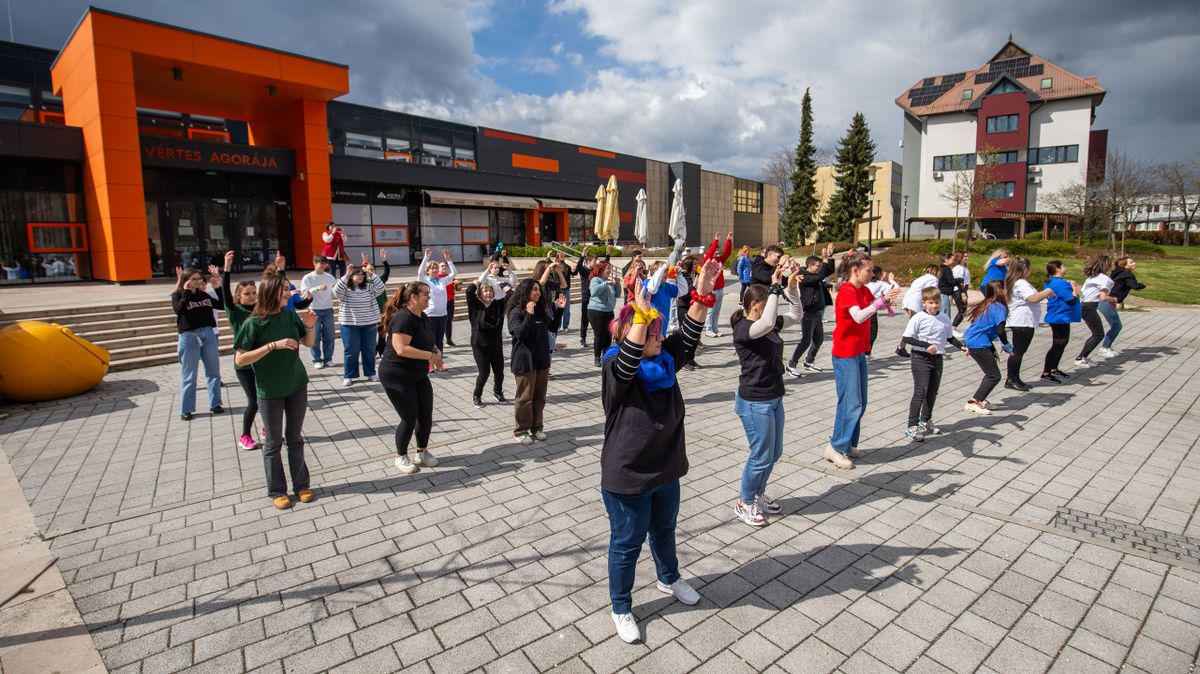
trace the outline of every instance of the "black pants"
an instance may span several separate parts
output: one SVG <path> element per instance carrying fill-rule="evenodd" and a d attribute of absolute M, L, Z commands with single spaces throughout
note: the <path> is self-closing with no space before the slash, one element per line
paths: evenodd
<path fill-rule="evenodd" d="M 390 365 L 384 362 L 379 369 L 380 380 L 389 399 L 400 417 L 400 422 L 395 429 L 395 441 L 397 453 L 402 456 L 407 454 L 409 444 L 415 431 L 418 450 L 426 449 L 432 426 L 433 390 L 427 372 Z"/>
<path fill-rule="evenodd" d="M 590 293 L 586 282 L 582 285 L 581 300 L 579 307 L 583 318 L 579 322 L 580 326 L 580 336 L 581 344 L 585 344 L 590 323 L 589 313 L 590 311 L 587 307 L 590 300 Z"/>
<path fill-rule="evenodd" d="M 259 399 L 266 436 L 263 452 L 264 467 L 268 491 L 271 498 L 288 494 L 281 455 L 282 446 L 286 441 L 289 472 L 294 493 L 309 487 L 309 472 L 305 460 L 302 427 L 307 407 L 307 388 L 303 387 L 285 398 Z"/>
<path fill-rule="evenodd" d="M 1035 328 L 1031 327 L 1011 327 L 1013 350 L 1007 361 L 1007 380 L 1011 382 L 1022 382 L 1020 374 L 1023 358 L 1033 339 Z"/>
<path fill-rule="evenodd" d="M 1087 358 L 1097 346 L 1101 345 L 1104 335 L 1104 327 L 1098 309 L 1098 302 L 1086 302 L 1082 304 L 1082 317 L 1083 321 L 1089 329 L 1091 334 L 1085 342 L 1078 358 Z"/>
<path fill-rule="evenodd" d="M 878 313 L 877 313 L 871 315 L 870 320 L 870 339 L 868 348 L 866 352 L 869 356 L 871 354 L 873 347 L 878 335 L 879 326 L 878 317 Z"/>
<path fill-rule="evenodd" d="M 969 349 L 969 354 L 979 366 L 983 372 L 984 376 L 973 397 L 975 401 L 983 402 L 1001 380 L 1001 374 L 995 350 L 990 347 L 985 349 Z"/>
<path fill-rule="evenodd" d="M 502 345 L 498 343 L 490 347 L 483 347 L 472 345 L 472 350 L 477 368 L 477 375 L 473 397 L 482 397 L 483 389 L 488 380 L 490 372 L 493 382 L 493 389 L 496 395 L 502 395 L 503 379 L 503 369 L 504 361 Z"/>
<path fill-rule="evenodd" d="M 449 342 L 453 341 L 452 335 L 454 318 L 455 304 L 455 300 L 452 299 L 447 301 L 447 313 L 445 331 L 445 340 Z"/>
<path fill-rule="evenodd" d="M 1052 344 L 1045 357 L 1043 374 L 1048 374 L 1060 369 L 1059 368 L 1062 356 L 1070 339 L 1070 323 L 1063 323 L 1061 324 L 1050 324 L 1050 328 L 1052 333 Z"/>
<path fill-rule="evenodd" d="M 259 410 L 255 376 L 252 368 L 235 369 L 235 373 L 247 399 L 247 405 L 243 412 L 242 423 L 242 435 L 253 435 L 253 421 Z"/>
<path fill-rule="evenodd" d="M 587 310 L 588 318 L 587 323 L 591 326 L 593 339 L 593 347 L 594 357 L 597 359 L 601 358 L 604 352 L 611 346 L 612 338 L 609 329 L 609 324 L 614 316 L 614 312 L 610 311 Z"/>
<path fill-rule="evenodd" d="M 911 369 L 914 385 L 913 395 L 910 401 L 908 421 L 908 426 L 916 426 L 920 420 L 929 423 L 939 389 L 943 370 L 944 357 L 940 354 L 930 354 L 926 351 L 914 348 L 912 352 Z"/>
<path fill-rule="evenodd" d="M 952 322 L 952 326 L 957 327 L 963 319 L 967 310 L 967 295 L 965 291 L 960 293 L 952 294 L 952 299 L 956 307 L 957 312 Z"/>
<path fill-rule="evenodd" d="M 804 352 L 809 351 L 804 361 L 811 364 L 814 360 L 824 337 L 824 331 L 821 319 L 821 311 L 803 311 L 801 323 L 801 338 L 792 355 L 790 365 L 795 366 Z"/>

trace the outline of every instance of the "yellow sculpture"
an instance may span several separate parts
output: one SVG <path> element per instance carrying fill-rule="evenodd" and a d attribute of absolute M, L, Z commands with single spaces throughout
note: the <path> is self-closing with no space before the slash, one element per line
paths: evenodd
<path fill-rule="evenodd" d="M 97 386 L 107 372 L 109 365 L 109 354 L 107 350 L 75 335 L 70 329 L 60 325 L 38 321 L 22 321 L 0 329 L 0 396 L 12 401 L 41 402 L 80 394 Z"/>

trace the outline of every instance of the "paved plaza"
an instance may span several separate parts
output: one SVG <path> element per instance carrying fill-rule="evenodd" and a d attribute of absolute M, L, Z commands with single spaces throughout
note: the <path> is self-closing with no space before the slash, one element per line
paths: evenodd
<path fill-rule="evenodd" d="M 467 347 L 448 350 L 449 373 L 436 375 L 433 450 L 442 466 L 405 477 L 392 468 L 395 415 L 377 383 L 342 387 L 340 368 L 312 372 L 305 436 L 318 501 L 276 512 L 265 494 L 260 454 L 234 446 L 244 398 L 224 358 L 226 415 L 179 421 L 177 365 L 116 373 L 90 394 L 50 404 L 0 407 L 0 442 L 100 653 L 112 672 L 466 672 L 658 672 L 1105 671 L 1190 672 L 1200 649 L 1200 452 L 1193 451 L 1200 436 L 1200 312 L 1181 308 L 1126 312 L 1119 356 L 1091 370 L 1074 370 L 1068 384 L 994 393 L 995 416 L 971 417 L 960 408 L 981 377 L 975 363 L 961 354 L 948 360 L 935 420 L 949 433 L 916 445 L 903 436 L 911 383 L 907 362 L 892 355 L 904 320 L 882 319 L 858 468 L 839 472 L 819 458 L 831 430 L 835 401 L 832 371 L 787 380 L 787 441 L 769 488 L 785 512 L 757 531 L 735 520 L 732 508 L 747 446 L 732 408 L 738 368 L 729 338 L 708 339 L 698 358 L 704 369 L 679 374 L 688 408 L 688 455 L 678 535 L 681 569 L 703 598 L 689 608 L 656 591 L 650 553 L 644 549 L 633 601 L 646 643 L 619 642 L 609 615 L 606 570 L 607 523 L 599 492 L 599 452 L 603 427 L 597 371 L 575 337 L 555 360 L 546 415 L 547 441 L 525 447 L 513 441 L 511 405 L 470 406 L 474 367 Z M 1026 364 L 1026 379 L 1034 382 L 1050 335 L 1039 329 Z M 33 632 L 0 636 L 5 645 L 46 637 Z M 1068 354 L 1076 354 L 1084 329 L 1077 325 Z M 459 343 L 467 343 L 467 324 L 458 323 Z"/>

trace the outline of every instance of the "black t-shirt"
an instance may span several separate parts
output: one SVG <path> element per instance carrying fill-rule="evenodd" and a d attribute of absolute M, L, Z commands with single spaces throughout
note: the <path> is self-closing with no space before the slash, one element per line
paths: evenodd
<path fill-rule="evenodd" d="M 392 334 L 405 334 L 410 336 L 410 345 L 415 348 L 431 352 L 436 346 L 433 333 L 427 317 L 423 314 L 415 316 L 406 308 L 401 308 L 390 320 L 387 328 L 386 345 L 382 361 L 387 364 L 427 374 L 427 369 L 429 364 L 427 360 L 399 356 L 395 351 L 392 338 Z"/>
<path fill-rule="evenodd" d="M 503 344 L 502 329 L 504 321 L 504 302 L 494 299 L 486 308 L 477 296 L 475 286 L 471 285 L 467 289 L 467 299 L 468 315 L 471 327 L 471 345 L 486 349 L 501 348 Z"/>
<path fill-rule="evenodd" d="M 739 379 L 738 395 L 745 400 L 762 401 L 776 399 L 784 394 L 783 376 L 784 372 L 783 360 L 784 344 L 777 330 L 772 330 L 765 335 L 756 339 L 750 337 L 751 320 L 743 319 L 733 329 L 733 342 L 741 367 Z"/>
<path fill-rule="evenodd" d="M 677 380 L 672 387 L 652 392 L 648 391 L 635 374 L 631 379 L 622 379 L 617 372 L 623 359 L 633 364 L 640 360 L 642 349 L 624 341 L 617 356 L 606 361 L 602 373 L 602 402 L 605 413 L 604 438 L 601 455 L 601 488 L 619 494 L 639 494 L 682 477 L 688 470 L 684 429 L 685 405 Z M 702 325 L 693 321 L 686 314 L 680 318 L 680 329 L 663 340 L 662 351 L 673 355 L 676 372 L 693 358 Z"/>

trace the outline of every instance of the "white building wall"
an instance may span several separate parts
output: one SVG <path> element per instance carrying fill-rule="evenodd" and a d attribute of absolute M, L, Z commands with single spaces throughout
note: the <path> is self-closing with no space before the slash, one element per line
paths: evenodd
<path fill-rule="evenodd" d="M 1048 210 L 1046 195 L 1051 194 L 1074 182 L 1082 182 L 1085 178 L 1090 137 L 1092 109 L 1090 98 L 1079 98 L 1066 100 L 1050 101 L 1036 108 L 1031 114 L 1029 148 L 1079 145 L 1078 162 L 1038 165 L 1039 171 L 1031 171 L 1029 176 L 1040 178 L 1041 185 L 1029 183 L 1026 202 L 1028 210 Z M 1028 156 L 1022 156 L 1021 160 L 1028 161 Z"/>
<path fill-rule="evenodd" d="M 966 113 L 955 113 L 930 117 L 926 120 L 923 146 L 919 166 L 915 167 L 919 183 L 918 198 L 921 210 L 914 213 L 910 203 L 910 214 L 931 217 L 954 217 L 954 205 L 943 198 L 941 192 L 954 178 L 955 172 L 943 170 L 941 179 L 934 179 L 933 158 L 939 156 L 974 153 L 976 146 L 976 121 L 974 116 Z M 910 169 L 905 161 L 905 176 L 907 179 Z"/>
<path fill-rule="evenodd" d="M 907 211 L 910 216 L 920 213 L 920 193 L 919 184 L 921 173 L 923 146 L 924 142 L 922 130 L 923 123 L 906 115 L 903 120 L 902 143 L 902 167 L 912 167 L 908 170 L 904 170 L 902 174 L 902 195 L 907 195 L 909 199 Z"/>

